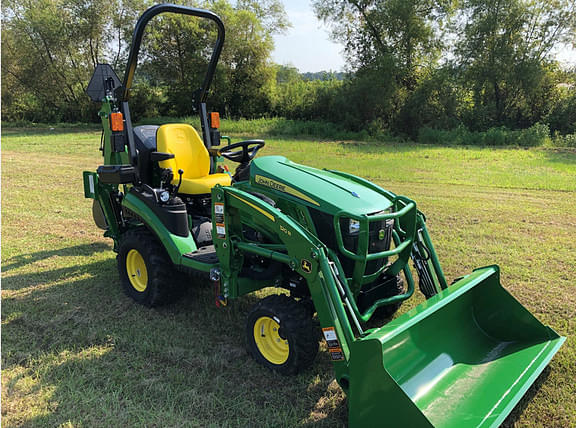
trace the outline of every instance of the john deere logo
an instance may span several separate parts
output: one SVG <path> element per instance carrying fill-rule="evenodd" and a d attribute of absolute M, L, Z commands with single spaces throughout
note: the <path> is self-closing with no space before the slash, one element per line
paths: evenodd
<path fill-rule="evenodd" d="M 380 229 L 382 230 L 379 230 L 378 236 L 379 240 L 384 240 L 386 235 L 386 231 L 384 229 Z"/>
<path fill-rule="evenodd" d="M 302 259 L 301 262 L 301 266 L 302 270 L 306 273 L 311 273 L 312 269 L 312 267 L 311 262 L 305 259 Z"/>
<path fill-rule="evenodd" d="M 281 192 L 289 194 L 296 197 L 304 200 L 318 206 L 320 204 L 298 190 L 291 187 L 282 183 L 261 175 L 255 175 L 255 182 L 260 185 L 268 187 Z"/>

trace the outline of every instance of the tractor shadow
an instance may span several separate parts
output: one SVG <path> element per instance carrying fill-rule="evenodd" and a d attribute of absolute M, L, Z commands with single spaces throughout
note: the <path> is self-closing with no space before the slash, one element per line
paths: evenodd
<path fill-rule="evenodd" d="M 93 243 L 61 248 L 52 250 L 48 250 L 14 256 L 2 263 L 2 271 L 5 272 L 22 267 L 28 264 L 44 260 L 56 256 L 60 257 L 77 256 L 91 256 L 95 254 L 110 250 L 111 246 L 105 243 L 98 242 Z"/>
<path fill-rule="evenodd" d="M 156 309 L 149 309 L 136 304 L 122 293 L 113 255 L 106 244 L 91 244 L 19 256 L 6 260 L 6 267 L 13 272 L 3 280 L 3 288 L 10 292 L 3 302 L 2 352 L 4 394 L 2 398 L 24 413 L 25 401 L 47 390 L 52 391 L 44 411 L 20 420 L 27 426 L 54 426 L 68 423 L 91 425 L 205 426 L 209 425 L 244 426 L 346 425 L 347 411 L 344 395 L 334 381 L 331 364 L 325 352 L 321 352 L 312 368 L 295 377 L 285 377 L 268 371 L 255 363 L 245 350 L 245 316 L 258 297 L 249 295 L 218 309 L 214 303 L 214 292 L 205 277 L 191 277 L 189 291 L 183 299 L 172 305 Z M 55 256 L 90 255 L 104 251 L 110 252 L 110 257 L 76 266 L 64 266 L 19 274 L 13 270 L 35 261 L 45 261 Z M 30 379 L 35 379 L 35 385 L 30 389 Z"/>

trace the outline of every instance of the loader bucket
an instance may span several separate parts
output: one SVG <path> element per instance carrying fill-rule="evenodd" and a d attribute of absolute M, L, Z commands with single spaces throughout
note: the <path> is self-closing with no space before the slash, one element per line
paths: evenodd
<path fill-rule="evenodd" d="M 479 269 L 413 310 L 352 344 L 350 351 L 349 418 L 351 427 L 397 426 L 402 427 L 498 427 L 543 370 L 565 340 L 549 328 L 543 325 L 509 294 L 500 284 L 498 266 Z"/>

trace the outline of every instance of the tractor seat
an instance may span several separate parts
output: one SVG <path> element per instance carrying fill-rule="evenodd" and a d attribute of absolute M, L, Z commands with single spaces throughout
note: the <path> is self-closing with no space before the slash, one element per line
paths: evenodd
<path fill-rule="evenodd" d="M 152 152 L 156 152 L 156 135 L 158 126 L 154 125 L 142 125 L 133 128 L 134 140 L 138 156 L 138 169 L 141 180 L 147 184 L 152 184 L 153 178 L 153 163 L 150 158 Z"/>
<path fill-rule="evenodd" d="M 210 156 L 199 135 L 193 127 L 187 124 L 167 124 L 159 127 L 156 136 L 158 152 L 170 153 L 176 155 L 171 159 L 159 162 L 160 168 L 171 168 L 174 175 L 172 184 L 177 185 L 179 181 L 178 169 L 183 169 L 182 182 L 178 193 L 194 195 L 208 194 L 215 185 L 227 186 L 231 184 L 231 179 L 229 175 L 224 173 L 210 174 Z"/>

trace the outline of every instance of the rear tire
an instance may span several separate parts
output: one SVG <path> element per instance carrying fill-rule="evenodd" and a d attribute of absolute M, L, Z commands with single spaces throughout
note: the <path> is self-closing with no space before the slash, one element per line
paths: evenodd
<path fill-rule="evenodd" d="M 272 295 L 263 299 L 255 305 L 247 317 L 246 330 L 248 351 L 259 364 L 284 375 L 296 374 L 311 365 L 318 351 L 318 342 L 314 324 L 308 310 L 292 298 L 285 295 Z"/>
<path fill-rule="evenodd" d="M 183 288 L 179 281 L 171 261 L 163 248 L 154 235 L 145 229 L 135 229 L 127 231 L 121 238 L 117 258 L 117 263 L 121 281 L 124 292 L 136 302 L 148 307 L 155 307 L 173 302 L 182 295 Z"/>

